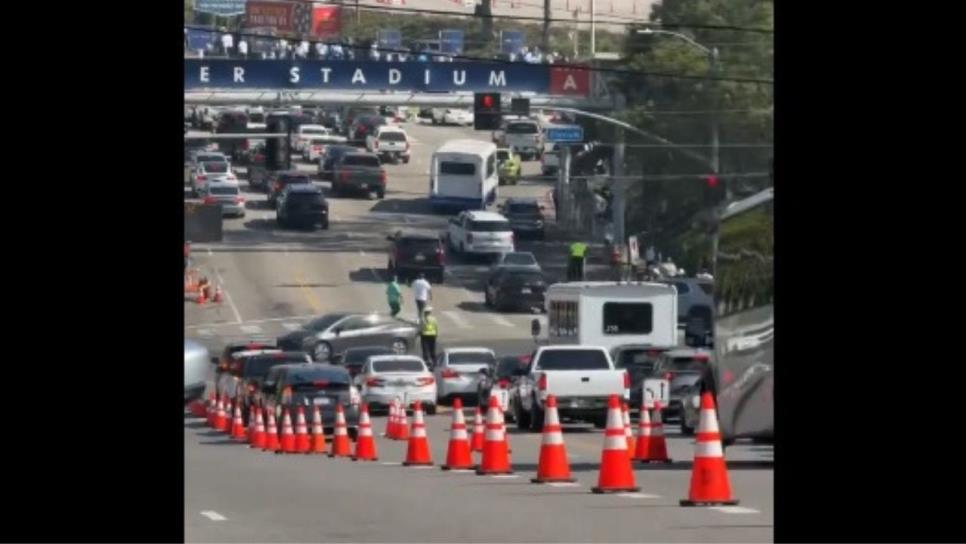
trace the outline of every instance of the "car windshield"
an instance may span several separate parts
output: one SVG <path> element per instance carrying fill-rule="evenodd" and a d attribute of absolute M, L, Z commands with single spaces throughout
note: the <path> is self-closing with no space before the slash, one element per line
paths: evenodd
<path fill-rule="evenodd" d="M 307 183 L 311 183 L 311 178 L 306 175 L 292 174 L 283 174 L 279 176 L 279 181 L 284 184 L 292 184 Z"/>
<path fill-rule="evenodd" d="M 470 232 L 512 232 L 512 229 L 508 221 L 471 221 L 469 228 Z"/>
<path fill-rule="evenodd" d="M 379 167 L 380 165 L 378 157 L 366 155 L 349 155 L 344 158 L 343 163 L 345 165 L 354 166 L 375 167 Z"/>
<path fill-rule="evenodd" d="M 506 274 L 504 278 L 504 283 L 511 285 L 541 284 L 544 280 L 543 276 L 537 272 L 511 272 L 513 273 Z"/>
<path fill-rule="evenodd" d="M 406 135 L 401 132 L 392 131 L 390 132 L 385 132 L 380 134 L 379 139 L 383 141 L 402 142 L 406 142 Z"/>
<path fill-rule="evenodd" d="M 448 363 L 452 365 L 469 364 L 492 364 L 495 360 L 494 355 L 488 352 L 460 352 L 456 353 L 450 353 L 448 359 Z"/>
<path fill-rule="evenodd" d="M 239 187 L 235 186 L 210 186 L 209 189 L 209 193 L 213 195 L 227 196 L 228 195 L 236 195 L 240 194 Z"/>
<path fill-rule="evenodd" d="M 501 264 L 508 265 L 512 265 L 527 266 L 536 265 L 537 261 L 531 253 L 520 252 L 516 253 L 511 253 L 505 254 Z"/>
<path fill-rule="evenodd" d="M 520 215 L 539 215 L 540 213 L 539 206 L 535 203 L 511 203 L 508 207 L 507 211 L 509 214 Z"/>
<path fill-rule="evenodd" d="M 563 371 L 578 370 L 610 370 L 606 356 L 602 351 L 595 350 L 567 349 L 565 350 L 551 350 L 545 351 L 540 355 L 537 368 L 541 370 L 559 370 Z"/>
<path fill-rule="evenodd" d="M 324 365 L 326 368 L 306 369 L 301 369 L 291 372 L 288 376 L 287 382 L 294 387 L 312 385 L 316 386 L 330 384 L 335 384 L 348 385 L 350 380 L 348 372 L 343 368 L 334 366 Z"/>
<path fill-rule="evenodd" d="M 355 349 L 347 350 L 343 359 L 343 364 L 363 364 L 368 357 L 375 355 L 388 355 L 393 353 L 391 349 L 379 347 L 373 347 L 375 348 Z"/>
<path fill-rule="evenodd" d="M 533 123 L 512 123 L 507 126 L 506 133 L 511 134 L 535 134 L 539 133 L 537 125 Z"/>
<path fill-rule="evenodd" d="M 304 326 L 305 329 L 313 331 L 323 331 L 329 328 L 333 324 L 345 316 L 341 314 L 332 314 L 323 316 L 311 321 Z"/>
<path fill-rule="evenodd" d="M 396 359 L 392 360 L 386 360 L 373 362 L 372 367 L 373 371 L 382 373 L 389 372 L 422 372 L 426 370 L 424 364 L 420 361 L 408 359 Z"/>
<path fill-rule="evenodd" d="M 205 172 L 214 173 L 223 173 L 227 172 L 228 166 L 226 162 L 220 161 L 213 161 L 209 162 L 203 162 L 203 168 Z"/>

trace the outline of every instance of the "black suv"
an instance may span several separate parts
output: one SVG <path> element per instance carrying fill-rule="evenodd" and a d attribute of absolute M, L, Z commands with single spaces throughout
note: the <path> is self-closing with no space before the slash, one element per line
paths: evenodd
<path fill-rule="evenodd" d="M 267 190 L 268 194 L 268 201 L 273 207 L 276 203 L 279 195 L 285 187 L 291 184 L 312 184 L 312 180 L 309 173 L 295 170 L 278 172 L 273 174 L 270 179 Z"/>
<path fill-rule="evenodd" d="M 289 226 L 300 225 L 312 227 L 318 223 L 322 229 L 329 229 L 328 204 L 322 194 L 322 190 L 313 184 L 291 184 L 284 188 L 278 198 L 276 210 L 276 219 L 279 226 Z"/>
<path fill-rule="evenodd" d="M 501 212 L 508 220 L 514 233 L 521 238 L 528 236 L 543 240 L 545 236 L 544 225 L 544 220 L 542 212 L 543 207 L 534 199 L 509 198 L 500 208 Z"/>
<path fill-rule="evenodd" d="M 389 251 L 387 270 L 390 276 L 394 275 L 398 277 L 400 281 L 406 283 L 420 273 L 424 273 L 428 281 L 442 284 L 444 280 L 445 264 L 445 257 L 444 246 L 438 235 L 399 231 L 387 237 L 391 244 Z"/>

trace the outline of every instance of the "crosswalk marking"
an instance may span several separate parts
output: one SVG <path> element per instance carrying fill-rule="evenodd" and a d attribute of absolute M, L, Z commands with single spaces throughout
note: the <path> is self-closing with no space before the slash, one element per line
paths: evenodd
<path fill-rule="evenodd" d="M 442 313 L 455 323 L 457 327 L 465 329 L 471 328 L 469 324 L 455 311 L 443 311 Z"/>
<path fill-rule="evenodd" d="M 760 513 L 760 511 L 750 508 L 739 506 L 717 506 L 709 508 L 718 511 L 725 513 L 734 514 L 755 514 Z"/>
<path fill-rule="evenodd" d="M 258 325 L 243 325 L 239 327 L 242 332 L 249 334 L 257 334 L 261 332 L 262 328 Z"/>
<path fill-rule="evenodd" d="M 499 325 L 507 327 L 514 327 L 513 323 L 512 323 L 505 318 L 497 314 L 489 314 L 492 321 Z"/>
<path fill-rule="evenodd" d="M 297 323 L 282 323 L 282 327 L 283 327 L 288 330 L 291 331 L 297 330 L 301 328 L 301 325 Z"/>
<path fill-rule="evenodd" d="M 616 495 L 621 497 L 630 498 L 648 499 L 661 498 L 657 495 L 641 493 L 617 493 Z"/>

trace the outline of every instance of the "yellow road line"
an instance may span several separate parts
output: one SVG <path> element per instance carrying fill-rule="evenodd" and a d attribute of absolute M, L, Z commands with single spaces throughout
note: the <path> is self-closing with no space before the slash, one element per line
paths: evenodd
<path fill-rule="evenodd" d="M 307 286 L 300 268 L 295 268 L 295 278 L 303 294 L 305 299 L 312 308 L 315 313 L 321 313 L 321 305 L 316 295 Z"/>

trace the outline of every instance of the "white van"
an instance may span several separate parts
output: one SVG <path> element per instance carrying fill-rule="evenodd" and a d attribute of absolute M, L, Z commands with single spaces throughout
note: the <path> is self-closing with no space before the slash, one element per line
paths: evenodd
<path fill-rule="evenodd" d="M 546 306 L 548 317 L 547 335 L 550 344 L 573 344 L 603 346 L 609 351 L 618 346 L 629 344 L 641 344 L 659 347 L 670 347 L 678 345 L 677 316 L 677 292 L 673 285 L 645 282 L 618 283 L 614 282 L 570 282 L 551 285 L 546 292 Z"/>
<path fill-rule="evenodd" d="M 430 186 L 429 195 L 430 203 L 435 210 L 447 208 L 483 210 L 497 199 L 498 176 L 496 156 L 497 147 L 493 143 L 476 140 L 452 140 L 441 146 L 433 154 L 430 169 Z"/>

